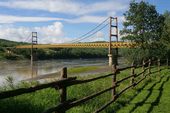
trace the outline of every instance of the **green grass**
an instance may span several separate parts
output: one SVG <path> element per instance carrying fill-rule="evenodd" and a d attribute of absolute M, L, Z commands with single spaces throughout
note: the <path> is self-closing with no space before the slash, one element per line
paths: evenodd
<path fill-rule="evenodd" d="M 160 76 L 157 74 L 152 75 L 151 80 L 151 82 L 143 87 L 143 90 L 142 90 L 130 101 L 121 109 L 116 112 L 118 113 L 169 113 L 170 109 L 170 108 L 166 106 L 170 106 L 170 96 L 169 98 L 170 90 L 169 92 L 170 86 L 170 80 L 169 82 L 170 75 L 169 70 L 164 70 L 166 71 L 161 72 L 161 76 Z"/>
<path fill-rule="evenodd" d="M 121 96 L 117 101 L 106 108 L 102 113 L 130 113 L 134 112 L 135 113 L 151 113 L 149 112 L 156 113 L 168 113 L 170 110 L 170 98 L 169 93 L 170 95 L 170 82 L 169 80 L 170 74 L 169 70 L 165 70 L 161 72 L 161 77 L 157 74 L 152 75 L 150 80 L 149 77 L 136 87 L 132 89 L 131 89 Z M 59 92 L 54 89 L 47 89 L 28 94 L 20 95 L 22 96 L 13 97 L 8 99 L 0 100 L 0 113 L 40 113 L 46 109 L 55 105 L 59 104 Z M 83 97 L 99 91 L 106 88 L 111 86 L 112 80 L 111 76 L 107 78 L 103 79 L 93 82 L 81 85 L 72 86 L 68 88 L 68 99 L 76 98 L 79 99 Z M 70 109 L 67 113 L 90 113 L 94 111 L 94 110 L 98 108 L 111 99 L 111 93 L 110 91 L 108 92 L 103 94 L 89 101 L 84 104 L 74 108 Z M 123 72 L 117 76 L 117 79 L 120 79 L 124 77 L 129 75 L 130 71 L 131 70 L 128 70 Z M 118 89 L 118 91 L 122 90 L 120 89 L 129 85 L 130 81 L 125 81 Z M 31 85 L 27 83 L 23 83 L 18 86 L 15 87 L 27 87 Z M 99 75 L 95 75 L 91 76 L 79 77 L 79 79 L 85 79 L 93 77 Z M 78 68 L 79 71 L 75 70 L 71 71 L 74 72 L 80 72 L 81 69 Z M 142 69 L 139 69 L 138 72 Z"/>
<path fill-rule="evenodd" d="M 69 68 L 68 70 L 68 74 L 71 74 L 82 73 L 95 70 L 101 68 L 98 66 L 82 66 L 84 67 L 79 67 Z"/>

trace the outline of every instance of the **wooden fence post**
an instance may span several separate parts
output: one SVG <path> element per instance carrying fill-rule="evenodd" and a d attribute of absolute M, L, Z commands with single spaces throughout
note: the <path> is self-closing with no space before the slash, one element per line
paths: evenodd
<path fill-rule="evenodd" d="M 151 59 L 149 59 L 148 69 L 148 73 L 150 77 L 151 71 Z"/>
<path fill-rule="evenodd" d="M 133 61 L 131 66 L 133 66 L 131 69 L 131 75 L 133 76 L 131 80 L 131 84 L 134 84 L 135 80 L 135 70 L 134 61 Z"/>
<path fill-rule="evenodd" d="M 116 94 L 116 72 L 117 74 L 116 70 L 117 72 L 117 67 L 115 63 L 113 66 L 113 71 L 114 75 L 113 73 L 112 86 L 114 87 L 112 91 L 112 98 L 115 98 Z"/>
<path fill-rule="evenodd" d="M 142 65 L 143 73 L 143 78 L 145 75 L 145 63 L 144 59 L 142 63 L 143 67 Z"/>
<path fill-rule="evenodd" d="M 160 76 L 160 70 L 161 72 L 160 67 L 160 59 L 158 59 L 158 72 Z"/>
<path fill-rule="evenodd" d="M 63 87 L 60 91 L 60 102 L 62 103 L 66 101 L 67 97 L 67 91 L 66 87 Z M 63 78 L 67 78 L 67 68 L 65 66 L 63 69 L 62 67 L 61 76 L 62 80 Z M 63 113 L 65 113 L 65 111 L 60 112 Z"/>

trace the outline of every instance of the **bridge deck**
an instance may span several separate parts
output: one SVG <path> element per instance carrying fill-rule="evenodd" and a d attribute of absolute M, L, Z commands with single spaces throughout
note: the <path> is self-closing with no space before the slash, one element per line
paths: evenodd
<path fill-rule="evenodd" d="M 105 43 L 107 42 L 103 43 L 79 43 L 73 44 L 75 43 L 71 44 L 43 44 L 33 45 L 33 49 L 34 48 L 107 48 L 109 47 L 109 43 Z M 112 42 L 111 45 L 112 48 L 133 48 L 137 46 L 135 43 L 123 42 Z M 30 45 L 19 45 L 21 46 L 17 46 L 15 47 L 19 49 L 26 48 L 31 48 L 32 46 Z"/>

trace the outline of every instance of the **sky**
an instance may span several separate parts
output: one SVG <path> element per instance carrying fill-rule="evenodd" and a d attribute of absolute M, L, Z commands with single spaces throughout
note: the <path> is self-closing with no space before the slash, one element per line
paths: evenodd
<path fill-rule="evenodd" d="M 111 16 L 114 17 L 118 17 L 119 26 L 119 30 L 123 29 L 122 28 L 122 22 L 126 20 L 123 18 L 123 13 L 128 10 L 129 6 L 130 0 L 0 0 L 0 38 L 15 41 L 22 41 L 31 42 L 31 32 L 38 32 L 38 43 L 48 44 L 59 43 L 66 43 L 76 39 L 89 31 L 94 28 L 100 23 L 106 19 Z M 162 14 L 167 10 L 170 11 L 170 0 L 143 0 L 156 6 L 157 11 Z M 97 32 L 86 41 L 99 41 L 108 40 L 109 32 L 109 26 L 107 26 L 102 30 Z M 136 0 L 139 1 L 141 0 Z"/>

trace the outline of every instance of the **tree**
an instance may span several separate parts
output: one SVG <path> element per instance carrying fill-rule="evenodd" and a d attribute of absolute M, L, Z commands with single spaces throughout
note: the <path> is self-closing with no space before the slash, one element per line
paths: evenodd
<path fill-rule="evenodd" d="M 169 11 L 165 11 L 164 15 L 163 15 L 165 19 L 164 24 L 163 31 L 162 35 L 161 40 L 164 45 L 165 47 L 166 45 L 166 49 L 167 51 L 166 57 L 170 58 L 170 12 Z"/>
<path fill-rule="evenodd" d="M 164 16 L 165 20 L 164 22 L 164 26 L 162 36 L 162 41 L 164 45 L 166 45 L 170 50 L 170 12 L 168 11 L 166 11 L 163 16 Z"/>
<path fill-rule="evenodd" d="M 149 3 L 142 1 L 138 3 L 138 2 L 133 1 L 130 3 L 130 7 L 129 10 L 124 13 L 125 18 L 126 20 L 123 24 L 124 28 L 120 32 L 123 37 L 121 38 L 124 40 L 135 42 L 139 44 L 139 46 L 140 50 L 139 50 L 137 55 L 141 56 L 141 59 L 145 58 L 152 57 L 156 56 L 155 53 L 163 55 L 166 53 L 162 53 L 162 49 L 163 48 L 159 48 L 160 49 L 159 52 L 156 48 L 160 46 L 162 47 L 162 44 L 159 45 L 159 42 L 161 38 L 164 24 L 164 17 L 157 12 L 155 6 L 149 4 Z M 141 55 L 143 53 L 146 55 Z"/>

